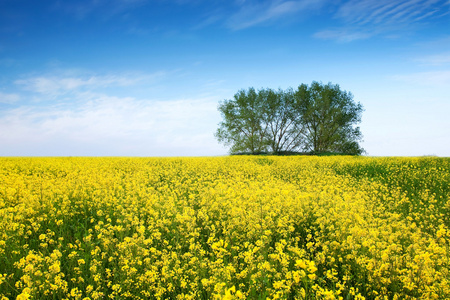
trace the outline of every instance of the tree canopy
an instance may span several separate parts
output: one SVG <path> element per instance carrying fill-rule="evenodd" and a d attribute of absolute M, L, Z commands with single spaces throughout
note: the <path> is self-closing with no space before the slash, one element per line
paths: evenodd
<path fill-rule="evenodd" d="M 360 145 L 362 136 L 359 126 L 355 126 L 361 122 L 362 104 L 354 102 L 351 92 L 342 91 L 339 86 L 329 83 L 325 85 L 317 82 L 313 82 L 310 86 L 302 83 L 295 91 L 291 88 L 285 90 L 261 89 L 257 91 L 253 88 L 238 91 L 232 99 L 222 101 L 218 107 L 223 119 L 218 128 L 215 135 L 218 141 L 230 147 L 231 154 L 246 152 L 253 154 L 268 152 L 276 154 L 284 152 L 307 152 L 312 153 L 335 152 L 345 154 L 360 154 L 364 152 Z"/>

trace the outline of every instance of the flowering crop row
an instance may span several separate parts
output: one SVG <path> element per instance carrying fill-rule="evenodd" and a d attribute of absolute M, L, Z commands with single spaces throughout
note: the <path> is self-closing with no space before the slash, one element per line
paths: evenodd
<path fill-rule="evenodd" d="M 440 158 L 293 157 L 292 157 L 267 157 L 163 158 L 0 158 L 0 299 L 355 299 L 450 299 L 450 159 Z"/>

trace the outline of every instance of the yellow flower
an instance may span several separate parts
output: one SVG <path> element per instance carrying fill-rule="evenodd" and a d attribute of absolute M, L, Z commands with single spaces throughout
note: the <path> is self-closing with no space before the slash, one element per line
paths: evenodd
<path fill-rule="evenodd" d="M 107 297 L 195 299 L 199 293 L 214 299 L 242 299 L 254 297 L 263 288 L 267 299 L 285 299 L 295 296 L 305 299 L 379 299 L 402 299 L 413 295 L 419 299 L 450 299 L 448 275 L 450 270 L 448 240 L 450 232 L 442 220 L 448 214 L 450 205 L 447 193 L 449 166 L 446 159 L 433 158 L 311 157 L 232 157 L 199 158 L 0 158 L 0 255 L 11 257 L 2 270 L 22 270 L 19 279 L 13 273 L 0 274 L 0 290 L 8 295 L 22 292 L 18 297 L 31 298 L 38 291 L 43 298 L 80 298 L 85 295 L 92 299 L 103 299 Z M 389 290 L 394 285 L 397 292 Z"/>
<path fill-rule="evenodd" d="M 317 267 L 315 265 L 314 261 L 309 261 L 308 264 L 308 271 L 309 273 L 313 273 L 317 271 Z"/>
<path fill-rule="evenodd" d="M 28 287 L 26 288 L 22 291 L 22 293 L 17 296 L 16 300 L 25 300 L 30 299 L 31 295 L 30 294 L 30 290 Z"/>
<path fill-rule="evenodd" d="M 60 266 L 59 262 L 57 262 L 53 264 L 49 267 L 49 271 L 54 274 L 56 274 L 60 272 Z"/>
<path fill-rule="evenodd" d="M 296 260 L 296 267 L 304 269 L 308 268 L 307 267 L 307 263 L 302 259 L 298 259 L 300 260 Z"/>

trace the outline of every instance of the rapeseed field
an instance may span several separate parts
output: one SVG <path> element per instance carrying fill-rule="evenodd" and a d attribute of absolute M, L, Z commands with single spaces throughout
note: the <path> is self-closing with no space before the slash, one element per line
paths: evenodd
<path fill-rule="evenodd" d="M 232 157 L 206 158 L 0 158 L 0 299 L 450 299 L 450 158 L 291 157 Z"/>

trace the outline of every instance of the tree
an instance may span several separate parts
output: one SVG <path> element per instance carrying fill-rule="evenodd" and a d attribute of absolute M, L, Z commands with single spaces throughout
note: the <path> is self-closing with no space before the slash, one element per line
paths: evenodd
<path fill-rule="evenodd" d="M 295 113 L 294 107 L 295 101 L 294 93 L 292 89 L 289 89 L 285 91 L 279 90 L 276 92 L 270 89 L 260 91 L 260 97 L 263 101 L 263 120 L 268 128 L 267 134 L 268 144 L 272 153 L 279 153 L 285 151 L 297 151 L 301 145 L 302 130 L 299 115 Z"/>
<path fill-rule="evenodd" d="M 243 152 L 249 152 L 253 154 L 259 153 L 267 150 L 267 124 L 264 124 L 262 117 L 263 113 L 263 102 L 260 97 L 260 93 L 257 93 L 254 88 L 249 88 L 248 91 L 242 90 L 235 94 L 233 99 L 224 101 L 220 103 L 218 108 L 223 118 L 215 135 L 219 142 L 231 147 L 230 153 Z"/>
<path fill-rule="evenodd" d="M 354 126 L 361 122 L 362 104 L 353 102 L 353 94 L 341 91 L 339 85 L 326 84 L 313 82 L 310 87 L 302 83 L 295 92 L 291 89 L 275 91 L 271 89 L 262 89 L 257 92 L 254 88 L 239 91 L 232 99 L 221 102 L 218 108 L 223 118 L 215 135 L 219 142 L 231 147 L 230 153 L 247 152 L 254 154 L 270 151 L 274 154 L 285 152 L 292 152 L 305 151 L 318 153 L 323 152 L 337 152 L 347 154 L 361 154 L 364 150 L 358 145 L 362 137 L 359 127 Z"/>
<path fill-rule="evenodd" d="M 359 142 L 362 138 L 360 128 L 355 125 L 361 122 L 361 116 L 363 109 L 362 104 L 353 102 L 353 95 L 345 91 L 341 91 L 339 85 L 333 85 L 329 83 L 326 85 L 314 81 L 309 88 L 306 84 L 301 84 L 295 93 L 295 107 L 297 112 L 301 118 L 303 141 L 303 148 L 307 151 L 312 151 L 316 153 L 329 151 L 350 154 L 360 154 L 365 151 L 360 147 Z"/>

